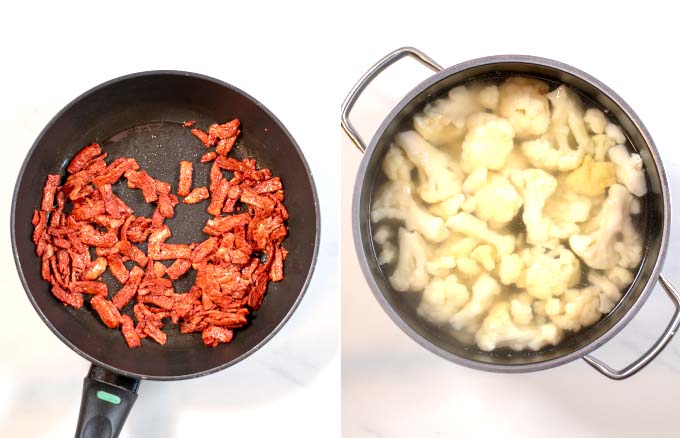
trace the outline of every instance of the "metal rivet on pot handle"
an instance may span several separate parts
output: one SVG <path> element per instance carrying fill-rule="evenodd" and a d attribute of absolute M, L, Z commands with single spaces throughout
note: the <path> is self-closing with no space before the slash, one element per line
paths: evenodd
<path fill-rule="evenodd" d="M 600 360 L 588 355 L 583 358 L 588 364 L 607 377 L 616 380 L 622 380 L 632 376 L 650 363 L 666 346 L 674 335 L 680 325 L 680 295 L 676 289 L 661 275 L 659 281 L 675 305 L 675 311 L 672 319 L 666 328 L 663 334 L 657 341 L 644 355 L 634 362 L 621 370 L 615 370 Z"/>
<path fill-rule="evenodd" d="M 358 98 L 366 87 L 385 69 L 398 60 L 405 56 L 410 56 L 426 66 L 437 72 L 443 70 L 441 66 L 429 57 L 420 51 L 412 47 L 402 47 L 388 54 L 371 67 L 357 82 L 348 94 L 341 106 L 341 126 L 353 142 L 362 153 L 367 148 L 365 143 L 352 124 L 349 119 L 349 114 Z"/>

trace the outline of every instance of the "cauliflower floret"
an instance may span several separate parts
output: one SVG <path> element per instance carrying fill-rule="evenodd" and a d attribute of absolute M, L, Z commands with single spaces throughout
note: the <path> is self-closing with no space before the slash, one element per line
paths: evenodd
<path fill-rule="evenodd" d="M 547 200 L 543 209 L 543 214 L 548 217 L 554 222 L 559 223 L 579 223 L 588 220 L 591 209 L 593 203 L 591 197 L 580 195 L 569 189 L 564 181 L 564 178 L 557 177 L 557 189 Z"/>
<path fill-rule="evenodd" d="M 392 263 L 397 259 L 397 255 L 398 251 L 395 245 L 388 241 L 383 244 L 378 255 L 378 262 L 380 266 Z"/>
<path fill-rule="evenodd" d="M 583 118 L 583 112 L 579 98 L 563 85 L 547 94 L 553 106 L 550 128 L 546 135 L 537 139 L 523 142 L 521 146 L 522 150 L 533 166 L 543 169 L 565 171 L 572 170 L 578 167 L 586 153 L 592 154 L 594 150 L 593 142 L 587 132 Z M 576 146 L 570 143 L 571 135 L 576 141 Z"/>
<path fill-rule="evenodd" d="M 469 115 L 482 109 L 477 102 L 475 95 L 464 86 L 459 86 L 450 90 L 447 97 L 438 99 L 426 106 L 424 110 L 413 117 L 415 130 L 429 142 L 437 146 L 454 144 L 465 135 L 465 123 Z"/>
<path fill-rule="evenodd" d="M 440 256 L 432 260 L 428 261 L 426 266 L 429 273 L 434 276 L 441 277 L 447 276 L 456 265 L 456 261 L 454 257 L 446 255 Z"/>
<path fill-rule="evenodd" d="M 376 244 L 382 245 L 386 243 L 392 236 L 392 231 L 389 227 L 385 225 L 380 225 L 377 229 L 373 235 L 373 239 Z"/>
<path fill-rule="evenodd" d="M 474 193 L 487 182 L 488 176 L 488 169 L 484 168 L 478 168 L 471 172 L 464 181 L 462 187 L 462 191 L 467 194 Z"/>
<path fill-rule="evenodd" d="M 480 245 L 473 250 L 470 254 L 470 258 L 475 261 L 479 263 L 486 271 L 491 271 L 495 268 L 496 264 L 494 258 L 494 249 L 489 245 Z"/>
<path fill-rule="evenodd" d="M 482 272 L 482 268 L 478 262 L 470 257 L 461 257 L 457 259 L 456 270 L 467 280 L 477 278 Z"/>
<path fill-rule="evenodd" d="M 575 285 L 580 280 L 580 264 L 578 258 L 568 249 L 560 245 L 559 247 L 544 253 L 543 248 L 537 247 L 532 251 L 533 257 L 530 261 L 525 261 L 526 265 L 525 277 L 524 281 L 527 292 L 537 299 L 546 300 L 552 297 L 561 295 L 566 289 Z"/>
<path fill-rule="evenodd" d="M 604 134 L 593 135 L 592 139 L 594 146 L 594 159 L 597 161 L 605 161 L 607 153 L 610 148 L 617 143 L 610 137 Z"/>
<path fill-rule="evenodd" d="M 638 266 L 642 258 L 643 252 L 643 243 L 641 238 L 633 225 L 630 214 L 624 218 L 622 229 L 622 240 L 618 241 L 614 244 L 614 249 L 619 255 L 618 265 L 624 268 L 634 268 Z M 632 199 L 634 202 L 635 198 Z"/>
<path fill-rule="evenodd" d="M 455 275 L 450 275 L 444 278 L 436 278 L 432 279 L 423 292 L 420 303 L 417 308 L 417 313 L 422 317 L 436 324 L 444 324 L 469 301 L 470 294 L 466 286 L 460 283 Z"/>
<path fill-rule="evenodd" d="M 562 333 L 555 325 L 550 323 L 541 325 L 518 325 L 511 319 L 508 302 L 500 302 L 492 307 L 476 334 L 475 339 L 479 348 L 484 351 L 491 351 L 497 348 L 506 347 L 519 351 L 528 348 L 535 351 L 547 345 L 555 345 L 562 339 Z"/>
<path fill-rule="evenodd" d="M 542 170 L 538 169 L 529 169 L 522 172 L 524 187 L 523 185 L 524 207 L 522 219 L 527 229 L 527 242 L 531 244 L 539 244 L 548 240 L 550 236 L 551 221 L 543 215 L 544 204 L 557 188 L 557 181 L 553 176 Z"/>
<path fill-rule="evenodd" d="M 608 123 L 605 129 L 605 134 L 614 140 L 618 144 L 625 144 L 626 138 L 623 132 L 620 127 L 612 123 Z"/>
<path fill-rule="evenodd" d="M 423 200 L 429 203 L 433 203 L 445 200 L 459 193 L 464 176 L 454 161 L 445 153 L 430 144 L 414 130 L 399 133 L 395 137 L 396 144 L 402 148 L 412 163 L 417 167 L 419 184 L 418 193 Z"/>
<path fill-rule="evenodd" d="M 624 221 L 630 214 L 630 205 L 632 196 L 625 187 L 615 183 L 609 190 L 608 196 L 591 225 L 594 230 L 589 234 L 580 234 L 572 235 L 569 239 L 569 243 L 573 251 L 589 266 L 596 269 L 611 269 L 619 263 L 621 256 L 615 249 L 614 244 L 618 235 L 622 232 Z"/>
<path fill-rule="evenodd" d="M 575 192 L 582 195 L 594 197 L 601 195 L 605 193 L 606 188 L 616 183 L 616 169 L 613 163 L 607 162 L 596 162 L 590 155 L 586 155 L 580 167 L 574 170 L 566 177 L 565 182 L 568 187 Z"/>
<path fill-rule="evenodd" d="M 553 110 L 551 122 L 551 134 L 560 149 L 571 148 L 569 141 L 570 133 L 576 141 L 578 149 L 586 153 L 593 154 L 593 146 L 592 141 L 587 132 L 584 120 L 584 113 L 580 99 L 577 95 L 564 85 L 559 87 L 546 95 L 553 106 Z"/>
<path fill-rule="evenodd" d="M 493 303 L 494 297 L 501 293 L 501 288 L 497 281 L 488 274 L 484 273 L 476 280 L 472 287 L 472 297 L 463 308 L 451 317 L 449 321 L 456 330 L 460 330 L 475 323 L 476 321 L 480 320 Z"/>
<path fill-rule="evenodd" d="M 606 126 L 608 122 L 604 113 L 598 109 L 594 108 L 589 108 L 585 113 L 584 117 L 584 121 L 586 125 L 591 132 L 595 134 L 603 134 L 605 130 Z"/>
<path fill-rule="evenodd" d="M 420 234 L 416 232 L 411 232 L 403 228 L 399 228 L 398 237 L 398 241 L 399 251 L 397 264 L 393 273 L 389 278 L 390 283 L 395 290 L 403 292 L 406 291 L 422 291 L 429 282 L 429 275 L 426 268 L 426 262 L 428 258 L 429 249 L 427 244 Z"/>
<path fill-rule="evenodd" d="M 548 129 L 550 122 L 550 111 L 547 97 L 548 85 L 539 80 L 522 77 L 508 78 L 500 87 L 499 94 L 499 114 L 509 120 L 518 138 L 524 138 L 538 136 L 545 133 Z"/>
<path fill-rule="evenodd" d="M 525 325 L 530 324 L 533 318 L 533 312 L 532 305 L 535 300 L 533 297 L 526 293 L 520 293 L 510 300 L 510 311 L 513 321 L 517 324 Z"/>
<path fill-rule="evenodd" d="M 474 213 L 475 210 L 477 205 L 476 200 L 476 198 L 472 196 L 467 196 L 461 205 L 460 209 L 464 212 L 467 213 Z"/>
<path fill-rule="evenodd" d="M 401 181 L 390 181 L 386 182 L 377 195 L 373 203 L 371 210 L 371 219 L 375 224 L 385 219 L 395 219 L 404 221 L 405 226 L 410 230 L 417 231 L 421 233 L 424 237 L 433 242 L 440 242 L 444 240 L 448 237 L 449 232 L 446 227 L 443 219 L 432 215 L 415 201 L 411 193 L 411 186 L 408 182 Z"/>
<path fill-rule="evenodd" d="M 446 219 L 456 214 L 460 210 L 462 205 L 466 199 L 465 194 L 460 193 L 448 199 L 435 204 L 430 205 L 428 209 L 434 215 Z"/>
<path fill-rule="evenodd" d="M 581 150 L 574 150 L 570 148 L 563 148 L 556 149 L 548 138 L 542 137 L 537 139 L 525 141 L 521 144 L 521 149 L 533 167 L 551 170 L 567 171 L 574 169 L 580 165 L 584 155 Z"/>
<path fill-rule="evenodd" d="M 472 92 L 476 95 L 476 100 L 483 108 L 488 109 L 494 111 L 497 109 L 499 102 L 499 88 L 495 85 L 487 85 L 485 86 L 479 86 L 473 87 Z"/>
<path fill-rule="evenodd" d="M 608 156 L 615 167 L 616 177 L 618 181 L 622 184 L 633 194 L 640 197 L 646 194 L 647 190 L 645 177 L 643 169 L 643 163 L 639 154 L 630 154 L 625 146 L 617 145 L 608 149 Z"/>
<path fill-rule="evenodd" d="M 487 221 L 492 228 L 496 229 L 503 226 L 512 220 L 517 214 L 524 201 L 513 185 L 503 175 L 493 175 L 488 182 L 479 188 L 475 194 L 476 206 L 475 213 L 481 219 Z"/>
<path fill-rule="evenodd" d="M 487 224 L 483 221 L 476 217 L 467 213 L 459 213 L 447 220 L 446 224 L 451 230 L 465 235 L 474 239 L 488 243 L 494 246 L 499 255 L 510 254 L 514 251 L 515 245 L 515 238 L 510 235 L 502 235 L 494 231 L 488 229 Z"/>
<path fill-rule="evenodd" d="M 499 277 L 502 284 L 509 285 L 517 282 L 523 274 L 524 268 L 524 264 L 522 259 L 517 253 L 506 255 L 502 255 L 499 267 Z"/>
<path fill-rule="evenodd" d="M 590 286 L 582 289 L 568 289 L 559 299 L 555 298 L 548 301 L 545 306 L 546 313 L 551 321 L 560 329 L 572 331 L 577 331 L 584 327 L 590 326 L 600 319 L 601 313 L 599 310 L 599 290 L 595 287 Z"/>
<path fill-rule="evenodd" d="M 382 168 L 386 176 L 393 181 L 401 181 L 410 182 L 412 170 L 414 169 L 413 163 L 405 156 L 403 150 L 391 144 L 382 162 Z"/>
<path fill-rule="evenodd" d="M 606 277 L 610 280 L 621 290 L 628 287 L 632 282 L 634 277 L 632 272 L 622 267 L 618 266 L 610 270 L 606 271 Z"/>
<path fill-rule="evenodd" d="M 607 313 L 613 309 L 620 300 L 622 296 L 620 289 L 613 281 L 606 277 L 598 274 L 591 270 L 588 274 L 588 280 L 590 284 L 599 289 L 600 293 L 600 301 L 598 309 L 600 313 Z"/>
<path fill-rule="evenodd" d="M 477 113 L 470 116 L 467 121 L 468 131 L 462 144 L 461 167 L 468 173 L 478 168 L 483 167 L 494 170 L 500 170 L 504 165 L 506 160 L 513 148 L 514 131 L 511 125 L 507 120 L 490 113 Z"/>
<path fill-rule="evenodd" d="M 457 234 L 452 233 L 445 241 L 439 244 L 435 250 L 435 256 L 439 257 L 442 256 L 451 256 L 457 259 L 463 257 L 468 257 L 472 251 L 478 244 L 477 240 Z"/>

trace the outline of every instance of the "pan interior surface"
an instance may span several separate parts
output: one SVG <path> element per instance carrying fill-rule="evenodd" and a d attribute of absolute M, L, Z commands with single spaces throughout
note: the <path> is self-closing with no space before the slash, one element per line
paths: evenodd
<path fill-rule="evenodd" d="M 256 350 L 274 334 L 288 318 L 304 292 L 313 268 L 318 242 L 318 203 L 308 168 L 294 140 L 277 119 L 259 103 L 239 90 L 216 80 L 198 75 L 179 72 L 147 72 L 116 79 L 87 92 L 70 104 L 49 123 L 34 145 L 19 176 L 12 211 L 12 231 L 16 262 L 25 287 L 37 311 L 54 332 L 72 348 L 85 357 L 116 372 L 135 377 L 158 379 L 175 379 L 199 376 L 229 366 Z M 44 181 L 48 173 L 65 174 L 65 167 L 76 152 L 91 142 L 98 142 L 108 154 L 107 162 L 121 156 L 131 156 L 153 177 L 170 183 L 176 192 L 180 159 L 194 162 L 194 187 L 207 186 L 210 164 L 199 163 L 199 157 L 208 150 L 181 123 L 195 119 L 199 128 L 206 129 L 212 123 L 221 123 L 235 118 L 240 118 L 242 134 L 230 156 L 237 158 L 256 158 L 259 167 L 266 167 L 282 179 L 287 197 L 285 204 L 289 212 L 289 235 L 282 245 L 291 252 L 285 263 L 283 281 L 269 284 L 261 309 L 253 313 L 249 325 L 236 331 L 233 342 L 213 348 L 204 346 L 199 333 L 182 336 L 177 325 L 167 322 L 163 330 L 169 335 L 165 346 L 144 338 L 142 348 L 129 350 L 119 331 L 106 328 L 86 302 L 82 309 L 67 308 L 51 295 L 48 284 L 40 277 L 40 264 L 31 239 L 33 209 L 39 208 Z M 207 237 L 201 230 L 209 216 L 206 211 L 207 200 L 195 205 L 179 204 L 175 209 L 175 217 L 165 221 L 174 234 L 167 242 L 176 243 L 200 242 Z M 127 188 L 125 181 L 121 178 L 113 189 L 139 215 L 150 217 L 155 206 L 145 203 L 140 191 Z M 191 271 L 175 283 L 176 293 L 186 292 L 195 281 L 195 271 Z M 121 287 L 107 270 L 102 279 L 108 284 L 110 297 Z M 131 304 L 123 312 L 131 314 Z"/>
<path fill-rule="evenodd" d="M 364 254 L 366 264 L 363 268 L 380 303 L 395 322 L 414 339 L 428 349 L 454 362 L 491 371 L 516 372 L 544 369 L 579 357 L 600 345 L 622 328 L 643 303 L 651 289 L 650 279 L 655 279 L 666 249 L 667 225 L 670 212 L 666 207 L 667 200 L 666 181 L 651 139 L 638 119 L 614 93 L 600 89 L 580 74 L 566 73 L 570 67 L 557 68 L 532 62 L 485 62 L 472 61 L 463 67 L 453 67 L 426 81 L 413 91 L 394 109 L 377 132 L 367 152 L 369 156 L 355 192 L 355 232 L 359 233 L 357 240 L 358 250 Z M 497 81 L 516 75 L 533 77 L 553 84 L 564 83 L 579 93 L 581 97 L 602 109 L 622 127 L 630 143 L 643 159 L 649 192 L 641 199 L 642 213 L 635 218 L 637 228 L 645 241 L 644 256 L 633 281 L 617 306 L 597 323 L 574 334 L 568 334 L 558 346 L 544 348 L 538 351 L 513 351 L 509 349 L 499 349 L 489 352 L 480 351 L 476 345 L 465 344 L 456 340 L 447 329 L 433 325 L 418 315 L 415 310 L 421 294 L 406 293 L 394 291 L 386 278 L 389 273 L 377 263 L 377 249 L 374 245 L 369 214 L 373 196 L 384 180 L 381 168 L 382 160 L 395 134 L 412 127 L 412 117 L 428 103 L 448 92 L 451 88 L 473 81 Z"/>

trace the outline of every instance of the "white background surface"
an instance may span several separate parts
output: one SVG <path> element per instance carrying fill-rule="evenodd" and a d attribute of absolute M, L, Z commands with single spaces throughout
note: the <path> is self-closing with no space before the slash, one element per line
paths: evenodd
<path fill-rule="evenodd" d="M 527 375 L 499 375 L 470 370 L 445 361 L 423 349 L 398 329 L 377 304 L 363 279 L 354 254 L 349 220 L 342 220 L 342 278 L 343 302 L 342 325 L 343 435 L 351 438 L 401 437 L 678 437 L 677 414 L 680 404 L 680 339 L 676 339 L 647 369 L 625 382 L 610 381 L 580 361 L 555 369 Z M 634 108 L 652 134 L 665 164 L 674 199 L 672 237 L 663 271 L 676 285 L 680 284 L 680 209 L 680 157 L 677 108 L 680 94 L 675 77 L 680 68 L 678 57 L 670 53 L 680 40 L 676 12 L 649 1 L 635 4 L 634 9 L 626 9 L 621 1 L 606 7 L 597 2 L 559 2 L 559 8 L 508 1 L 502 5 L 492 2 L 475 2 L 479 7 L 450 3 L 450 8 L 427 8 L 427 2 L 413 2 L 410 7 L 394 6 L 387 14 L 384 8 L 367 5 L 356 11 L 345 45 L 358 48 L 346 60 L 347 77 L 342 78 L 346 92 L 366 69 L 389 51 L 406 44 L 420 48 L 444 66 L 487 55 L 517 53 L 554 58 L 586 71 L 612 87 Z M 367 140 L 391 108 L 413 87 L 432 73 L 413 61 L 403 60 L 377 79 L 361 99 L 351 118 Z M 672 306 L 659 287 L 632 323 L 595 355 L 620 368 L 649 347 L 668 322 Z M 362 157 L 346 137 L 342 135 L 342 211 L 349 212 L 355 172 Z"/>
<path fill-rule="evenodd" d="M 3 43 L 0 118 L 2 145 L 0 240 L 0 275 L 3 280 L 0 309 L 0 437 L 73 437 L 79 407 L 82 381 L 90 365 L 60 342 L 41 321 L 26 298 L 15 270 L 10 243 L 9 216 L 12 189 L 22 160 L 40 130 L 58 110 L 79 94 L 104 81 L 131 72 L 155 69 L 179 69 L 199 72 L 227 81 L 250 93 L 276 114 L 300 144 L 313 172 L 321 200 L 323 233 L 315 277 L 295 314 L 277 336 L 254 355 L 225 371 L 199 379 L 172 383 L 142 382 L 138 399 L 121 436 L 131 438 L 206 436 L 271 436 L 284 437 L 339 436 L 340 400 L 339 376 L 338 213 L 338 177 L 337 96 L 319 95 L 327 80 L 315 72 L 316 53 L 324 51 L 325 43 L 308 37 L 321 30 L 320 23 L 291 27 L 284 8 L 256 6 L 244 11 L 230 6 L 219 7 L 191 2 L 178 3 L 114 2 L 110 3 L 90 2 L 72 8 L 61 2 L 45 6 L 14 1 L 0 12 L 0 36 Z"/>

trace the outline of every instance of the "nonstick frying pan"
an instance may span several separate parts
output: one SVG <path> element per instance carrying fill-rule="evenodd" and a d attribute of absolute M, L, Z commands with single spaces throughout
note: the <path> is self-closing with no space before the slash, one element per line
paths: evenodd
<path fill-rule="evenodd" d="M 320 229 L 318 201 L 310 171 L 298 146 L 281 122 L 259 102 L 235 87 L 210 77 L 178 71 L 151 71 L 120 77 L 91 89 L 66 106 L 43 130 L 30 150 L 18 175 L 11 211 L 12 244 L 17 268 L 28 297 L 43 321 L 64 343 L 93 364 L 85 381 L 76 437 L 117 437 L 136 398 L 140 379 L 174 380 L 198 377 L 229 367 L 256 351 L 278 331 L 296 308 L 310 280 L 317 255 Z M 246 327 L 236 331 L 233 342 L 214 348 L 205 347 L 199 334 L 180 335 L 177 325 L 166 324 L 167 344 L 162 346 L 146 338 L 141 348 L 129 350 L 119 330 L 107 329 L 87 304 L 80 309 L 63 306 L 50 292 L 48 283 L 41 279 L 39 262 L 32 239 L 31 215 L 40 203 L 44 181 L 48 173 L 64 173 L 64 169 L 76 152 L 92 141 L 99 142 L 112 160 L 120 156 L 131 156 L 154 177 L 171 183 L 176 189 L 180 159 L 194 162 L 194 184 L 206 185 L 210 165 L 197 162 L 206 149 L 181 123 L 187 120 L 197 120 L 197 126 L 206 129 L 210 123 L 227 121 L 236 117 L 240 118 L 242 134 L 230 156 L 255 158 L 259 166 L 269 168 L 283 180 L 289 214 L 289 235 L 283 246 L 291 252 L 286 260 L 283 281 L 269 284 L 263 304 Z M 204 204 L 188 205 L 179 203 L 174 218 L 166 221 L 174 233 L 169 242 L 183 243 L 202 241 L 206 236 L 201 231 L 208 216 Z M 113 188 L 138 215 L 150 216 L 153 207 L 143 201 L 142 195 L 119 181 Z M 175 282 L 177 292 L 188 290 L 195 280 L 194 272 Z M 103 277 L 112 295 L 120 287 L 108 272 Z"/>

